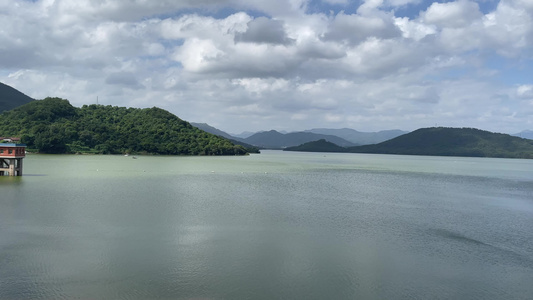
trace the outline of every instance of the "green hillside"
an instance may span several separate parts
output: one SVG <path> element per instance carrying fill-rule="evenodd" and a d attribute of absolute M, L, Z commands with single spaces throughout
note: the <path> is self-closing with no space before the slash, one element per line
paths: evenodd
<path fill-rule="evenodd" d="M 423 128 L 387 141 L 378 144 L 353 147 L 348 148 L 348 152 L 359 153 L 396 154 L 419 155 L 452 156 L 485 157 L 528 158 L 533 158 L 533 141 L 505 134 L 494 133 L 477 129 L 469 128 L 447 128 L 440 127 L 436 128 Z"/>
<path fill-rule="evenodd" d="M 0 113 L 4 111 L 10 110 L 35 100 L 13 88 L 0 82 Z"/>
<path fill-rule="evenodd" d="M 285 151 L 291 151 L 314 152 L 347 152 L 347 149 L 330 142 L 326 141 L 325 139 L 321 139 L 321 140 L 305 143 L 301 145 L 292 147 L 288 147 L 283 150 Z"/>
<path fill-rule="evenodd" d="M 205 132 L 184 121 L 167 111 L 156 107 L 147 109 L 130 108 L 96 105 L 86 105 L 81 108 L 74 107 L 66 100 L 58 98 L 47 98 L 43 100 L 34 101 L 9 111 L 0 114 L 0 136 L 16 136 L 22 138 L 22 142 L 27 144 L 29 149 L 34 149 L 42 153 L 142 153 L 184 155 L 241 155 L 248 152 L 244 147 L 232 144 L 229 140 Z"/>

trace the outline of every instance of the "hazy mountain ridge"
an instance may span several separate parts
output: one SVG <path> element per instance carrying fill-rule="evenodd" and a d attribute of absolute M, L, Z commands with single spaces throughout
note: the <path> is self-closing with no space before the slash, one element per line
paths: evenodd
<path fill-rule="evenodd" d="M 247 132 L 242 134 L 241 137 L 229 134 L 205 123 L 190 123 L 193 125 L 207 132 L 259 147 L 277 149 L 296 146 L 305 143 L 323 139 L 343 147 L 347 147 L 359 145 L 373 144 L 388 140 L 407 133 L 407 131 L 397 130 L 387 130 L 376 132 L 362 132 L 352 129 L 347 128 L 337 129 L 317 128 L 308 130 L 291 132 L 287 133 L 274 130 L 266 131 L 261 131 L 254 133 Z"/>
<path fill-rule="evenodd" d="M 8 85 L 4 84 L 0 82 L 0 112 L 7 111 L 15 108 L 35 100 L 14 88 Z"/>
<path fill-rule="evenodd" d="M 354 146 L 354 144 L 337 136 L 318 134 L 307 132 L 293 132 L 284 134 L 274 130 L 257 133 L 243 140 L 246 143 L 259 147 L 273 149 L 282 149 L 288 147 L 297 146 L 301 144 L 322 139 L 329 141 L 343 147 L 347 147 Z"/>
<path fill-rule="evenodd" d="M 515 134 L 511 134 L 514 136 L 533 140 L 533 131 L 531 130 L 525 130 Z"/>
<path fill-rule="evenodd" d="M 340 137 L 357 145 L 376 144 L 399 136 L 408 133 L 407 131 L 397 130 L 385 130 L 377 132 L 362 132 L 352 129 L 346 128 L 338 129 L 316 128 L 314 129 L 307 130 L 304 132 L 310 132 L 319 134 L 334 135 Z"/>
<path fill-rule="evenodd" d="M 254 132 L 249 131 L 245 131 L 243 132 L 242 132 L 238 134 L 233 134 L 231 133 L 229 134 L 237 138 L 241 138 L 242 139 L 247 138 L 257 133 L 262 132 L 264 131 Z"/>
<path fill-rule="evenodd" d="M 235 139 L 237 138 L 223 131 L 211 126 L 206 123 L 200 123 L 190 122 L 191 125 L 196 127 L 200 129 L 209 133 L 229 139 Z"/>
<path fill-rule="evenodd" d="M 249 152 L 255 153 L 259 153 L 259 149 L 258 149 L 254 146 L 243 141 L 244 140 L 239 138 L 231 135 L 223 131 L 209 125 L 205 123 L 197 123 L 191 122 L 190 124 L 195 127 L 206 132 L 222 137 L 228 140 L 237 145 L 240 145 L 248 149 Z"/>

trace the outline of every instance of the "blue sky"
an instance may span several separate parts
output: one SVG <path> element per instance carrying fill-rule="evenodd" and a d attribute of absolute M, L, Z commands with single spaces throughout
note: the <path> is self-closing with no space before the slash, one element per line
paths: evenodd
<path fill-rule="evenodd" d="M 130 0 L 75 1 L 61 0 L 0 0 L 0 82 L 10 85 L 37 99 L 52 96 L 66 98 L 75 106 L 94 103 L 128 107 L 161 107 L 190 122 L 203 122 L 232 133 L 273 129 L 291 131 L 319 128 L 350 128 L 362 131 L 393 129 L 412 130 L 428 126 L 472 127 L 499 132 L 514 133 L 533 127 L 533 2 L 529 0 L 465 0 L 449 1 L 405 0 L 210 0 L 152 1 Z"/>

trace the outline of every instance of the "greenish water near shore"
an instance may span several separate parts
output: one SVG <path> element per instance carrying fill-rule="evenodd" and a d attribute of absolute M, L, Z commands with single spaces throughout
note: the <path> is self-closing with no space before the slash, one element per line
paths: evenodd
<path fill-rule="evenodd" d="M 532 160 L 316 153 L 291 153 L 265 150 L 261 155 L 216 157 L 131 156 L 55 155 L 29 155 L 25 160 L 23 178 L 0 177 L 0 299 L 284 299 L 526 299 L 533 295 L 533 166 Z"/>

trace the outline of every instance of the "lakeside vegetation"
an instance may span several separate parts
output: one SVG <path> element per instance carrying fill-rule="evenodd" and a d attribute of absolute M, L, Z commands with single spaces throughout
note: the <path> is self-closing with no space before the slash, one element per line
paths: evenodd
<path fill-rule="evenodd" d="M 487 131 L 471 128 L 452 128 L 436 127 L 434 128 L 423 128 L 381 143 L 377 144 L 343 148 L 345 151 L 340 151 L 342 147 L 322 141 L 311 142 L 300 146 L 285 149 L 289 151 L 334 152 L 363 153 L 386 154 L 417 155 L 450 156 L 483 157 L 510 158 L 520 158 L 533 159 L 533 140 L 524 139 L 506 134 L 495 133 Z"/>
<path fill-rule="evenodd" d="M 236 145 L 228 140 L 203 131 L 165 110 L 156 107 L 144 109 L 97 105 L 85 105 L 79 109 L 73 106 L 66 100 L 58 98 L 47 98 L 39 101 L 33 101 L 9 111 L 3 112 L 0 116 L 0 134 L 4 136 L 14 136 L 21 137 L 22 142 L 27 144 L 28 148 L 43 153 L 84 153 L 107 154 L 134 153 L 180 155 L 242 155 L 255 150 Z"/>

